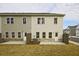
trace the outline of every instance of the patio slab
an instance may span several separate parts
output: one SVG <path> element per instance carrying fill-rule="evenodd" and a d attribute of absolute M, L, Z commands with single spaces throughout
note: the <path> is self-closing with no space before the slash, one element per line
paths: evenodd
<path fill-rule="evenodd" d="M 65 45 L 65 43 L 61 42 L 40 42 L 40 44 L 45 45 L 51 44 L 50 45 L 52 44 L 55 45 Z"/>
<path fill-rule="evenodd" d="M 23 41 L 10 41 L 1 43 L 0 44 L 25 44 L 25 42 Z"/>

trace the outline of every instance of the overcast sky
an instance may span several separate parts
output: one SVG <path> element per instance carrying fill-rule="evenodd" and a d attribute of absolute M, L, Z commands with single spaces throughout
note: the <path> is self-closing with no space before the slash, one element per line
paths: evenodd
<path fill-rule="evenodd" d="M 48 13 L 46 12 L 53 13 L 63 13 L 67 15 L 64 17 L 64 27 L 62 28 L 65 28 L 70 25 L 74 25 L 79 24 L 79 4 L 78 3 L 72 4 L 73 3 L 69 4 L 71 3 L 67 4 L 51 3 L 38 3 L 40 4 L 36 3 L 36 4 L 29 3 L 23 4 L 25 3 L 14 4 L 8 3 L 10 4 L 6 3 L 8 4 L 3 3 L 5 4 L 1 3 L 3 4 L 0 3 L 0 12 L 44 12 Z"/>

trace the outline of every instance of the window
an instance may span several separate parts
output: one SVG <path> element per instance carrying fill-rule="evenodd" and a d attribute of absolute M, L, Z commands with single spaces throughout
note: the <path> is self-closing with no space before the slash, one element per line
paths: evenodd
<path fill-rule="evenodd" d="M 6 38 L 8 38 L 8 32 L 6 32 Z"/>
<path fill-rule="evenodd" d="M 54 18 L 54 24 L 57 24 L 57 18 Z"/>
<path fill-rule="evenodd" d="M 44 38 L 46 37 L 46 33 L 44 31 L 42 34 L 43 39 Z"/>
<path fill-rule="evenodd" d="M 12 38 L 15 38 L 15 32 L 12 32 Z"/>
<path fill-rule="evenodd" d="M 39 38 L 39 32 L 36 32 L 36 38 Z"/>
<path fill-rule="evenodd" d="M 42 18 L 42 24 L 45 24 L 45 20 L 46 19 Z"/>
<path fill-rule="evenodd" d="M 43 18 L 38 18 L 37 20 L 37 24 L 45 24 L 45 19 Z"/>
<path fill-rule="evenodd" d="M 38 18 L 38 22 L 36 23 L 40 24 L 40 18 Z"/>
<path fill-rule="evenodd" d="M 12 25 L 14 22 L 14 18 L 7 18 L 7 24 L 11 23 L 10 22 L 10 20 Z"/>
<path fill-rule="evenodd" d="M 8 17 L 7 19 L 7 24 L 11 23 L 10 22 L 10 19 Z"/>
<path fill-rule="evenodd" d="M 21 38 L 21 32 L 18 32 L 18 38 Z"/>
<path fill-rule="evenodd" d="M 52 38 L 52 32 L 49 32 L 49 38 Z"/>
<path fill-rule="evenodd" d="M 23 18 L 23 24 L 26 24 L 26 18 Z"/>
<path fill-rule="evenodd" d="M 58 37 L 58 33 L 56 31 L 55 36 L 56 37 Z"/>
<path fill-rule="evenodd" d="M 11 18 L 11 24 L 15 23 L 14 22 L 14 18 Z"/>
<path fill-rule="evenodd" d="M 27 36 L 27 33 L 25 31 L 25 36 Z"/>

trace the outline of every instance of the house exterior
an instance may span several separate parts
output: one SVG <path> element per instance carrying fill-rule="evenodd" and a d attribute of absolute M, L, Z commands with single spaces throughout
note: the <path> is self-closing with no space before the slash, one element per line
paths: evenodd
<path fill-rule="evenodd" d="M 68 26 L 69 28 L 70 33 L 68 34 L 71 36 L 76 36 L 76 27 L 78 26 Z"/>
<path fill-rule="evenodd" d="M 57 41 L 63 41 L 59 39 L 63 38 L 62 37 L 63 31 L 63 20 L 64 14 L 49 13 L 0 13 L 0 29 L 1 37 L 7 39 L 12 39 L 12 40 L 16 39 L 20 40 L 18 39 L 23 39 L 24 36 L 27 36 L 27 34 L 31 34 L 31 40 L 34 39 L 34 38 L 43 40 L 47 39 Z"/>
<path fill-rule="evenodd" d="M 64 28 L 64 33 L 70 34 L 68 35 L 70 36 L 77 36 L 78 38 L 79 34 L 79 25 L 76 25 L 72 26 L 68 26 L 65 30 Z"/>
<path fill-rule="evenodd" d="M 77 25 L 76 30 L 76 36 L 79 37 L 79 25 Z"/>
<path fill-rule="evenodd" d="M 64 28 L 63 32 L 69 34 L 70 32 L 69 27 L 65 29 Z"/>

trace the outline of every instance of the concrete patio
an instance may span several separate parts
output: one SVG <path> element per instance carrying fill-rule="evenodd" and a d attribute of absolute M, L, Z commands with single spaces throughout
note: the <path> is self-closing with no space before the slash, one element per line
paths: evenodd
<path fill-rule="evenodd" d="M 61 42 L 40 42 L 41 45 L 44 45 L 42 44 L 46 45 L 50 44 L 51 46 L 51 44 L 58 45 L 65 45 L 65 43 Z"/>
<path fill-rule="evenodd" d="M 1 43 L 0 44 L 25 44 L 25 42 L 23 41 L 10 41 Z"/>

